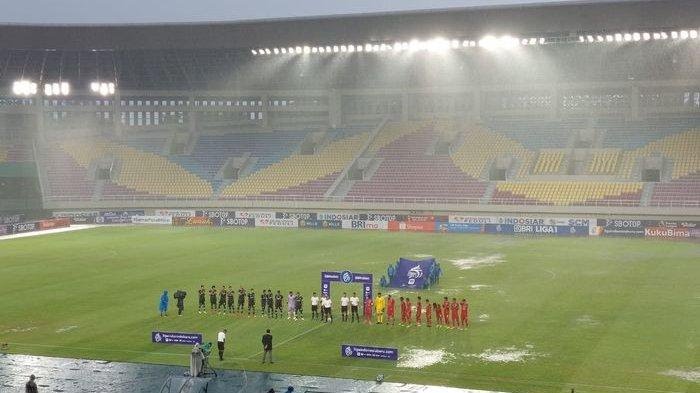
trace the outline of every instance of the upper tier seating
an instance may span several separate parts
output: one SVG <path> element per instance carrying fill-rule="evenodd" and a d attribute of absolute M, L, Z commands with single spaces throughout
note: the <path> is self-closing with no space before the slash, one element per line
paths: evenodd
<path fill-rule="evenodd" d="M 331 141 L 317 153 L 308 155 L 293 154 L 279 162 L 275 163 L 234 182 L 225 188 L 221 193 L 221 197 L 246 197 L 276 193 L 288 188 L 300 186 L 305 183 L 340 173 L 360 151 L 367 141 L 369 135 L 368 131 L 354 134 L 346 138 Z"/>
<path fill-rule="evenodd" d="M 563 161 L 565 156 L 564 152 L 558 151 L 541 151 L 538 156 L 537 161 L 533 169 L 533 174 L 554 174 L 559 173 L 561 169 L 561 165 Z"/>
<path fill-rule="evenodd" d="M 610 149 L 602 151 L 597 151 L 592 154 L 587 170 L 589 174 L 596 175 L 610 175 L 616 173 L 618 161 L 621 155 L 619 150 L 615 149 Z"/>
<path fill-rule="evenodd" d="M 564 181 L 558 182 L 554 181 L 538 182 L 505 182 L 498 184 L 496 192 L 492 198 L 493 203 L 505 203 L 510 204 L 509 200 L 514 202 L 511 204 L 528 204 L 536 201 L 543 204 L 560 205 L 581 205 L 603 203 L 610 200 L 624 200 L 628 206 L 638 204 L 643 184 L 630 182 L 621 183 Z"/>
<path fill-rule="evenodd" d="M 425 154 L 429 147 L 439 136 L 432 125 L 425 123 L 389 123 L 376 138 L 381 138 L 380 142 L 373 143 L 378 150 L 376 156 L 383 159 L 371 179 L 355 182 L 347 195 L 351 199 L 358 197 L 383 198 L 388 197 L 455 198 L 482 198 L 487 184 L 469 176 L 455 165 L 450 157 Z M 381 136 L 386 131 L 390 136 Z"/>
<path fill-rule="evenodd" d="M 33 162 L 33 153 L 31 144 L 17 143 L 6 143 L 0 142 L 0 163 L 6 162 L 8 163 Z"/>
<path fill-rule="evenodd" d="M 491 132 L 479 127 L 473 127 L 465 132 L 465 139 L 461 146 L 456 150 L 452 156 L 453 163 L 472 178 L 480 178 L 491 163 L 497 158 L 503 156 L 511 156 L 516 158 L 520 163 L 520 168 L 518 172 L 518 177 L 524 176 L 527 172 L 534 158 L 534 153 L 526 149 L 520 144 L 502 135 Z"/>
<path fill-rule="evenodd" d="M 212 193 L 211 185 L 205 181 L 185 170 L 177 164 L 157 154 L 145 152 L 120 144 L 98 139 L 90 141 L 82 140 L 65 141 L 61 147 L 80 165 L 86 168 L 95 160 L 110 155 L 119 160 L 121 167 L 117 178 L 112 180 L 117 184 L 137 191 L 155 195 L 163 195 L 181 198 L 189 197 L 202 198 L 209 198 Z"/>

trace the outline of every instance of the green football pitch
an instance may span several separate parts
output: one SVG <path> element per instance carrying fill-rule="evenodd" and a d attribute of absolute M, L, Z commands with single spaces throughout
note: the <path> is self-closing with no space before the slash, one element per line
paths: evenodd
<path fill-rule="evenodd" d="M 227 327 L 229 342 L 224 362 L 213 360 L 213 367 L 367 379 L 384 373 L 386 380 L 511 392 L 578 392 L 700 392 L 700 244 L 636 239 L 588 238 L 549 238 L 349 231 L 237 229 L 159 227 L 104 227 L 95 229 L 4 241 L 0 242 L 0 342 L 8 343 L 3 352 L 181 365 L 188 364 L 189 346 L 151 344 L 150 331 L 203 332 L 207 341 L 215 341 L 217 330 Z M 411 257 L 433 254 L 443 266 L 444 276 L 437 288 L 419 293 L 423 298 L 466 297 L 470 302 L 472 327 L 462 330 L 340 323 L 324 324 L 309 320 L 309 299 L 312 291 L 318 291 L 321 270 L 371 272 L 378 278 L 397 257 Z M 199 315 L 196 310 L 196 291 L 200 284 L 255 288 L 259 298 L 260 289 L 301 291 L 305 295 L 306 321 L 294 321 L 219 315 Z M 341 358 L 340 344 L 398 347 L 401 358 L 399 363 Z M 161 290 L 187 289 L 185 315 L 177 317 L 172 298 L 169 317 L 160 317 L 156 311 Z M 275 365 L 260 365 L 260 335 L 269 327 L 275 338 Z M 342 291 L 360 291 L 360 286 L 333 284 L 335 306 Z M 415 297 L 418 293 L 396 292 L 400 295 Z"/>

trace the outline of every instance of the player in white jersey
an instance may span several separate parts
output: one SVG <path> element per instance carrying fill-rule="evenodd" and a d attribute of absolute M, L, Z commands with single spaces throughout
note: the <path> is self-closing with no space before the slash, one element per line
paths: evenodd
<path fill-rule="evenodd" d="M 312 316 L 312 320 L 313 320 L 319 317 L 318 310 L 320 299 L 314 291 L 313 294 L 311 298 L 310 297 Z"/>
<path fill-rule="evenodd" d="M 340 298 L 341 314 L 341 321 L 346 322 L 348 321 L 348 306 L 350 302 L 350 300 L 347 295 L 348 294 L 344 292 L 342 297 Z"/>
<path fill-rule="evenodd" d="M 357 318 L 357 323 L 361 322 L 360 321 L 360 318 L 358 313 L 358 309 L 360 300 L 357 296 L 355 292 L 353 292 L 353 295 L 349 299 L 351 307 L 352 322 L 355 322 L 355 318 Z"/>
<path fill-rule="evenodd" d="M 331 322 L 332 324 L 332 300 L 328 297 L 324 297 L 322 300 L 322 304 L 323 308 L 324 322 Z"/>

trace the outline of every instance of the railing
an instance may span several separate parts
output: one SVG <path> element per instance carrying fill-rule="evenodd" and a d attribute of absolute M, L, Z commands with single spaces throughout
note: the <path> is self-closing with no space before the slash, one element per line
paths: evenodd
<path fill-rule="evenodd" d="M 174 201 L 181 202 L 191 202 L 191 206 L 196 206 L 198 202 L 249 202 L 253 201 L 268 202 L 323 202 L 377 204 L 437 204 L 460 205 L 505 205 L 516 206 L 520 205 L 533 206 L 585 206 L 608 207 L 639 207 L 641 203 L 637 200 L 617 200 L 589 201 L 580 203 L 560 204 L 549 202 L 511 198 L 492 198 L 489 203 L 484 203 L 478 198 L 448 198 L 426 197 L 382 197 L 360 196 L 331 196 L 327 197 L 302 195 L 268 195 L 241 197 L 228 197 L 208 198 L 141 195 L 108 195 L 102 197 L 99 201 L 108 202 Z M 700 200 L 695 201 L 655 201 L 649 203 L 649 207 L 700 208 Z M 54 203 L 92 201 L 91 196 L 45 196 L 44 202 Z"/>

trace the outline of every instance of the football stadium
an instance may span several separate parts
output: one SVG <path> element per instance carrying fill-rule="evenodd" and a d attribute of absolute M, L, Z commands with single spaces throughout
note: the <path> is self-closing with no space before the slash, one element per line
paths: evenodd
<path fill-rule="evenodd" d="M 0 18 L 0 392 L 250 392 L 659 393 L 700 393 L 700 6 L 696 0 L 634 1 L 524 1 L 302 2 L 292 11 L 282 2 L 192 2 L 181 14 L 129 0 L 83 14 L 74 1 L 61 11 L 29 0 Z M 120 8 L 114 19 L 102 17 Z"/>

